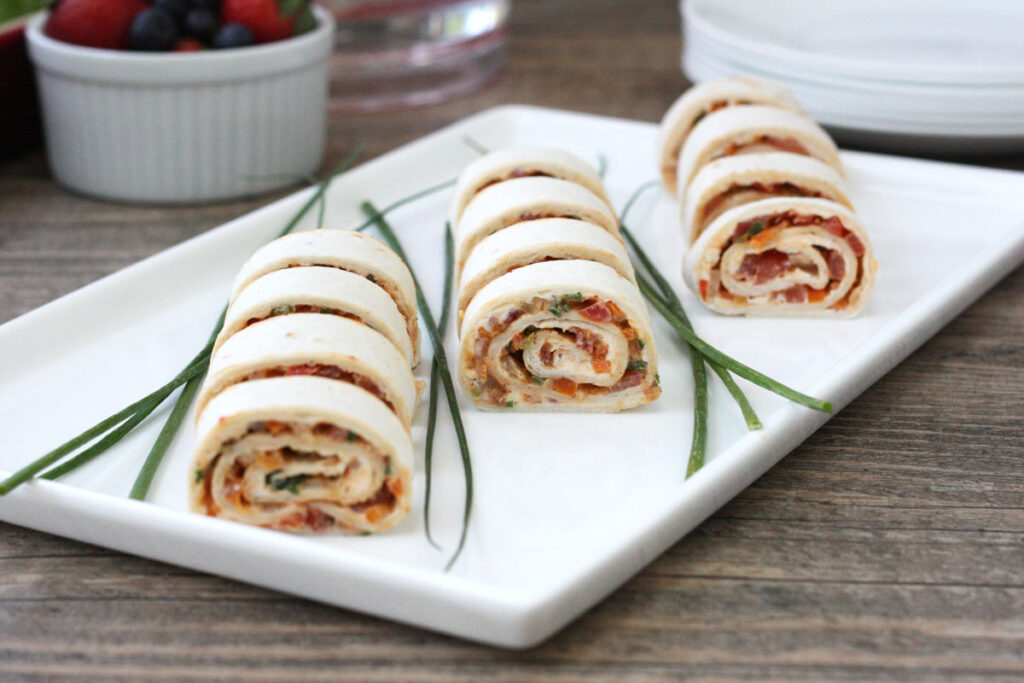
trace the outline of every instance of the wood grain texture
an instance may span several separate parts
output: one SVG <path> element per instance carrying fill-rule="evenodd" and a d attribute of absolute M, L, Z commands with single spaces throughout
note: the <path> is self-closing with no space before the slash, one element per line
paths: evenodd
<path fill-rule="evenodd" d="M 881 679 L 1020 681 L 1024 674 L 1024 275 L 1019 268 L 722 510 L 614 594 L 543 645 L 526 652 L 506 652 L 0 523 L 0 679 L 370 680 L 658 680 Z M 510 66 L 496 82 L 469 97 L 440 106 L 371 116 L 332 113 L 327 166 L 337 163 L 359 140 L 372 157 L 494 104 L 521 102 L 655 121 L 686 85 L 679 71 L 679 21 L 675 2 L 518 0 L 514 10 Z M 271 198 L 186 208 L 145 208 L 100 202 L 69 193 L 52 183 L 41 152 L 0 163 L 0 323 L 265 203 Z M 1024 158 L 981 160 L 990 165 L 1024 169 Z"/>

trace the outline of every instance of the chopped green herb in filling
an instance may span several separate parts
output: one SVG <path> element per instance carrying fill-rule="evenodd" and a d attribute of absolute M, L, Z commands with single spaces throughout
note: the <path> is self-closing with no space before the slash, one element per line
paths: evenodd
<path fill-rule="evenodd" d="M 504 404 L 504 407 L 509 408 L 515 407 L 514 406 L 514 401 L 510 400 Z"/>
<path fill-rule="evenodd" d="M 748 239 L 756 235 L 761 232 L 765 229 L 763 223 L 757 220 L 746 232 L 742 239 Z"/>
<path fill-rule="evenodd" d="M 197 469 L 195 473 L 195 483 L 198 483 L 202 481 L 205 475 L 205 469 Z"/>
<path fill-rule="evenodd" d="M 286 490 L 294 495 L 298 494 L 298 488 L 309 476 L 305 474 L 300 474 L 289 477 L 281 477 L 277 475 L 282 471 L 280 469 L 276 469 L 266 475 L 265 480 L 266 484 L 275 490 Z"/>
<path fill-rule="evenodd" d="M 282 304 L 272 308 L 269 315 L 272 317 L 294 313 L 296 308 L 290 304 Z"/>
<path fill-rule="evenodd" d="M 568 294 L 561 297 L 561 301 L 582 302 L 583 300 L 583 296 L 581 292 L 577 292 L 572 294 Z"/>
<path fill-rule="evenodd" d="M 536 384 L 541 385 L 543 385 L 545 381 L 544 379 L 536 376 L 531 376 L 531 381 Z"/>
<path fill-rule="evenodd" d="M 647 361 L 639 360 L 630 360 L 627 365 L 627 370 L 635 370 L 642 371 L 646 369 L 648 364 Z"/>

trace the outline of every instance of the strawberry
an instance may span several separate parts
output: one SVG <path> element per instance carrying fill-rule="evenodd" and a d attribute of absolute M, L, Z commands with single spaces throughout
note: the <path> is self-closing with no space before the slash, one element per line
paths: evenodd
<path fill-rule="evenodd" d="M 309 0 L 223 0 L 221 7 L 221 19 L 224 24 L 239 23 L 250 29 L 257 43 L 271 42 L 288 38 L 309 28 L 309 23 L 313 18 L 309 9 Z"/>
<path fill-rule="evenodd" d="M 148 3 L 143 0 L 60 0 L 52 9 L 44 29 L 45 34 L 52 38 L 74 44 L 99 48 L 126 49 L 129 30 L 133 18 L 140 12 L 148 7 Z"/>

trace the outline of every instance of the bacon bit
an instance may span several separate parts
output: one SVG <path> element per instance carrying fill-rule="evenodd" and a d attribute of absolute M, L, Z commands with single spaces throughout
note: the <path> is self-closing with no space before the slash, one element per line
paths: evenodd
<path fill-rule="evenodd" d="M 572 380 L 565 378 L 556 378 L 552 380 L 551 386 L 554 390 L 559 393 L 572 398 L 575 394 L 577 389 L 577 384 Z"/>
<path fill-rule="evenodd" d="M 296 313 L 319 313 L 320 307 L 315 305 L 303 304 L 297 304 L 293 306 Z"/>
<path fill-rule="evenodd" d="M 739 151 L 740 147 L 737 143 L 731 143 L 730 144 L 723 153 L 723 156 L 730 156 L 735 154 Z"/>
<path fill-rule="evenodd" d="M 702 279 L 699 283 L 700 296 L 702 300 L 707 300 L 708 286 L 709 284 L 707 280 Z"/>
<path fill-rule="evenodd" d="M 319 532 L 335 523 L 335 519 L 317 508 L 309 507 L 306 513 L 305 524 L 314 532 Z"/>
<path fill-rule="evenodd" d="M 582 317 L 593 322 L 602 323 L 610 321 L 612 317 L 612 312 L 610 308 L 613 304 L 609 303 L 608 305 L 600 301 L 579 310 L 578 313 Z"/>
<path fill-rule="evenodd" d="M 839 237 L 842 237 L 846 231 L 842 223 L 838 217 L 833 216 L 821 222 L 820 225 L 829 232 Z"/>
<path fill-rule="evenodd" d="M 809 303 L 819 303 L 825 299 L 828 295 L 828 290 L 820 289 L 813 289 L 808 292 L 808 297 L 807 299 Z"/>
<path fill-rule="evenodd" d="M 851 232 L 845 237 L 855 255 L 859 257 L 863 256 L 866 250 L 863 244 L 856 235 Z"/>
<path fill-rule="evenodd" d="M 521 317 L 525 313 L 521 310 L 517 309 L 507 314 L 502 324 L 503 324 L 506 328 Z"/>
<path fill-rule="evenodd" d="M 774 279 L 786 271 L 789 265 L 789 256 L 785 253 L 775 249 L 771 249 L 757 254 L 746 254 L 738 270 L 738 274 L 746 276 L 754 276 L 755 283 L 759 285 Z"/>
<path fill-rule="evenodd" d="M 330 438 L 339 441 L 347 441 L 349 432 L 345 429 L 336 426 L 329 423 L 321 422 L 313 426 L 312 433 L 317 436 Z"/>
<path fill-rule="evenodd" d="M 845 273 L 845 261 L 840 253 L 834 250 L 828 250 L 827 255 L 827 263 L 828 265 L 830 278 L 836 280 L 841 280 Z"/>
<path fill-rule="evenodd" d="M 273 436 L 283 433 L 290 432 L 291 430 L 290 426 L 285 422 L 272 420 L 266 420 L 263 424 L 266 431 L 270 433 Z"/>
<path fill-rule="evenodd" d="M 771 136 L 763 136 L 761 141 L 781 151 L 786 152 L 803 155 L 809 155 L 809 153 L 803 145 L 794 139 L 790 138 L 779 138 Z"/>
<path fill-rule="evenodd" d="M 783 294 L 787 303 L 805 303 L 808 299 L 808 288 L 804 285 L 800 284 L 789 288 L 784 291 Z"/>
<path fill-rule="evenodd" d="M 611 369 L 611 365 L 610 361 L 603 359 L 596 359 L 591 362 L 594 372 L 601 374 L 605 374 L 610 373 Z"/>
<path fill-rule="evenodd" d="M 628 370 L 617 383 L 610 388 L 610 392 L 615 392 L 636 386 L 642 383 L 644 376 L 644 371 L 638 370 Z"/>

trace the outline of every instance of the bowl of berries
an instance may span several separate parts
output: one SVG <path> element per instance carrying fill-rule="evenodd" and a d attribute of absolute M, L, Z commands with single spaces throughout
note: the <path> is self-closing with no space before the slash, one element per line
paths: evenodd
<path fill-rule="evenodd" d="M 329 13 L 305 0 L 59 0 L 48 13 L 35 18 L 26 28 L 30 57 L 36 70 L 49 164 L 56 179 L 69 188 L 92 196 L 119 201 L 154 203 L 208 202 L 258 194 L 287 184 L 320 168 L 326 143 L 328 71 L 335 25 Z"/>

